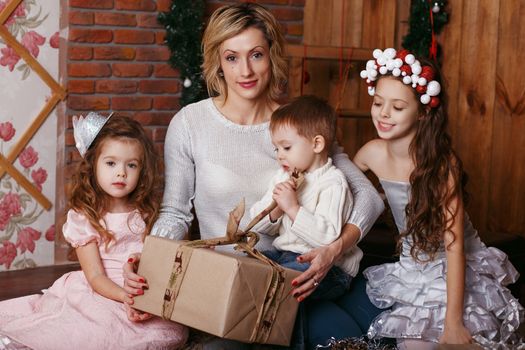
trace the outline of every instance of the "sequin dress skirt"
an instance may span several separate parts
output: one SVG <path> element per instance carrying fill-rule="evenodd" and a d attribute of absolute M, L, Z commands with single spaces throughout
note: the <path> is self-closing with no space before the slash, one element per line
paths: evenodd
<path fill-rule="evenodd" d="M 363 272 L 368 281 L 367 293 L 372 303 L 380 308 L 391 308 L 378 316 L 371 325 L 368 332 L 368 337 L 411 338 L 437 342 L 443 331 L 446 308 L 446 273 L 447 269 L 445 253 L 441 252 L 435 260 L 425 263 L 419 263 L 409 255 L 410 248 L 406 241 L 399 262 L 371 267 Z M 479 248 L 466 254 L 465 292 L 463 321 L 477 342 L 490 348 L 498 343 L 515 343 L 519 341 L 516 331 L 524 318 L 524 309 L 505 286 L 515 282 L 519 275 L 504 253 L 493 247 L 486 248 L 481 242 Z"/>

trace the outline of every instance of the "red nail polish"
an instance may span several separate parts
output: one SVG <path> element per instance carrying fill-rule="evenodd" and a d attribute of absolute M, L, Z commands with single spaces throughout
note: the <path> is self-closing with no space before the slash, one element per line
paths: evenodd
<path fill-rule="evenodd" d="M 301 256 L 297 257 L 297 259 L 299 262 L 303 262 L 301 261 L 303 260 Z"/>
<path fill-rule="evenodd" d="M 133 258 L 129 258 L 127 262 L 129 263 L 133 263 L 134 261 L 134 259 Z"/>
<path fill-rule="evenodd" d="M 144 291 L 142 290 L 138 290 L 137 294 L 139 295 L 143 295 L 144 293 Z"/>
<path fill-rule="evenodd" d="M 297 299 L 298 302 L 302 302 L 304 300 L 304 296 L 303 298 L 302 296 Z"/>
<path fill-rule="evenodd" d="M 140 277 L 139 282 L 144 283 L 145 283 L 145 281 L 142 277 L 141 279 Z"/>
<path fill-rule="evenodd" d="M 292 282 L 292 286 L 297 286 L 298 282 L 295 280 L 293 281 Z"/>

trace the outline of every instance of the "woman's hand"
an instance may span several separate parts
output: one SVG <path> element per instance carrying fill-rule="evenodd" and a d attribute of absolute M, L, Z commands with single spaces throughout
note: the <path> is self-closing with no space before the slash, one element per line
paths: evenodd
<path fill-rule="evenodd" d="M 336 261 L 340 259 L 344 254 L 348 250 L 355 246 L 358 241 L 361 234 L 359 228 L 353 224 L 344 224 L 340 237 L 329 245 L 324 247 L 320 247 L 313 249 L 307 253 L 298 257 L 298 261 L 302 263 L 306 262 L 311 264 L 310 268 L 292 281 L 292 286 L 295 287 L 292 295 L 300 302 L 310 295 L 325 276 Z"/>
<path fill-rule="evenodd" d="M 128 319 L 133 322 L 140 322 L 145 321 L 153 317 L 153 315 L 131 308 L 134 302 L 133 297 L 136 295 L 142 295 L 148 286 L 144 278 L 135 273 L 138 267 L 141 255 L 140 253 L 130 254 L 127 262 L 123 266 L 124 287 L 123 285 L 124 293 L 123 299 Z"/>
<path fill-rule="evenodd" d="M 125 291 L 133 296 L 138 295 L 142 295 L 144 290 L 148 288 L 145 278 L 136 274 L 141 255 L 140 253 L 136 253 L 130 255 L 127 262 L 123 266 L 123 271 L 124 283 L 123 287 Z"/>
<path fill-rule="evenodd" d="M 456 323 L 458 324 L 452 325 L 445 321 L 445 326 L 442 334 L 439 340 L 439 343 L 444 344 L 468 344 L 472 343 L 472 337 L 468 329 L 464 326 L 462 322 Z"/>
<path fill-rule="evenodd" d="M 300 302 L 313 293 L 315 289 L 325 276 L 333 265 L 337 254 L 335 254 L 333 245 L 328 245 L 328 246 L 316 248 L 298 257 L 297 260 L 302 263 L 311 263 L 310 267 L 300 275 L 292 281 L 292 284 L 295 288 L 291 294 Z"/>

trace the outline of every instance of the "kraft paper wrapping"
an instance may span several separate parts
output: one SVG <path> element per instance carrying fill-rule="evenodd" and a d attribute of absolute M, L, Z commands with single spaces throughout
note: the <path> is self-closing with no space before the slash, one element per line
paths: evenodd
<path fill-rule="evenodd" d="M 272 267 L 262 261 L 246 256 L 226 253 L 204 248 L 192 248 L 192 254 L 177 297 L 175 302 L 171 320 L 220 337 L 251 343 L 251 337 L 268 290 L 272 276 Z M 183 241 L 177 241 L 151 236 L 147 236 L 141 258 L 138 274 L 146 278 L 149 286 L 144 295 L 135 297 L 134 308 L 161 316 L 166 288 L 171 274 L 176 252 Z M 289 345 L 299 303 L 291 295 L 291 282 L 300 272 L 284 268 L 284 291 L 278 302 L 279 306 L 276 317 L 265 343 L 279 345 Z"/>

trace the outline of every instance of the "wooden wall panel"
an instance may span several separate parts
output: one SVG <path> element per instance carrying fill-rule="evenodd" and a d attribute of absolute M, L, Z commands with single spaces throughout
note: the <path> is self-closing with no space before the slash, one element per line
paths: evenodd
<path fill-rule="evenodd" d="M 525 129 L 525 71 L 522 66 L 525 61 L 525 13 L 525 0 L 500 1 L 498 45 L 492 56 L 497 69 L 496 76 L 496 103 L 494 113 L 492 148 L 491 178 L 488 217 L 488 230 L 494 232 L 524 232 L 525 224 L 524 206 L 525 200 L 525 138 L 523 134 Z"/>
<path fill-rule="evenodd" d="M 492 0 L 470 0 L 464 2 L 463 17 L 461 30 L 460 73 L 456 78 L 459 79 L 458 114 L 456 141 L 457 149 L 464 163 L 466 170 L 471 174 L 469 188 L 475 195 L 468 209 L 476 227 L 484 228 L 486 226 L 489 203 L 488 198 L 491 173 L 491 147 L 495 93 L 495 83 L 496 67 L 495 60 L 491 59 L 498 48 L 497 42 L 499 7 L 500 1 Z"/>
<path fill-rule="evenodd" d="M 447 9 L 450 14 L 449 18 L 449 22 L 444 28 L 440 38 L 442 53 L 442 71 L 445 89 L 448 99 L 448 110 L 450 125 L 450 132 L 455 145 L 457 141 L 456 131 L 459 118 L 458 115 L 458 104 L 460 77 L 460 58 L 462 34 L 462 24 L 463 20 L 462 15 L 464 4 L 464 0 L 458 0 L 450 2 Z"/>
<path fill-rule="evenodd" d="M 395 0 L 369 0 L 364 2 L 363 11 L 362 47 L 370 48 L 374 49 L 380 47 L 382 48 L 393 47 L 395 43 L 396 23 L 397 18 L 396 16 L 397 4 Z"/>
<path fill-rule="evenodd" d="M 362 42 L 363 0 L 317 0 L 313 1 L 307 1 L 305 5 L 305 13 L 304 22 L 312 25 L 305 25 L 304 32 L 303 43 L 307 45 L 330 46 L 340 46 L 353 47 L 362 47 Z M 341 20 L 346 24 L 341 27 Z"/>
<path fill-rule="evenodd" d="M 320 46 L 325 45 L 329 46 L 332 33 L 333 13 L 334 0 L 315 1 L 306 1 L 304 9 L 304 30 L 303 43 L 306 45 L 316 45 Z"/>

